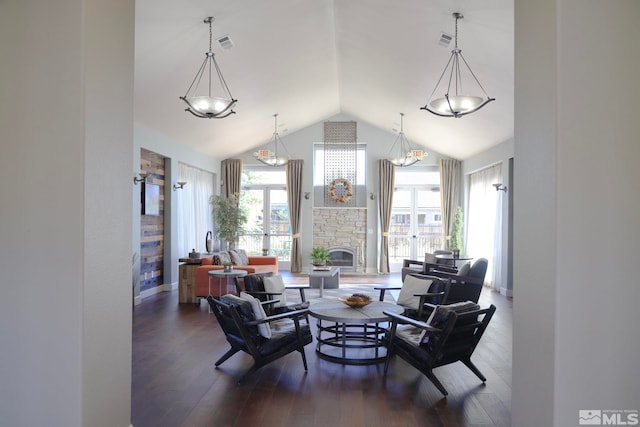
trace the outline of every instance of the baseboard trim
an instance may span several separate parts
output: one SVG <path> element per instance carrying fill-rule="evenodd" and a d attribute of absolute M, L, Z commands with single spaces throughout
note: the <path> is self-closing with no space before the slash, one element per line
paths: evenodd
<path fill-rule="evenodd" d="M 157 286 L 153 288 L 142 291 L 139 295 L 134 297 L 134 305 L 140 305 L 144 299 L 154 295 L 161 292 L 170 292 L 178 289 L 178 282 L 174 282 L 172 283 L 167 283 Z"/>
<path fill-rule="evenodd" d="M 513 296 L 513 289 L 501 288 L 500 290 L 500 294 L 509 298 L 512 298 Z"/>
<path fill-rule="evenodd" d="M 172 282 L 174 283 L 163 284 L 161 287 L 163 288 L 162 291 L 166 291 L 169 292 L 178 289 L 178 282 Z"/>

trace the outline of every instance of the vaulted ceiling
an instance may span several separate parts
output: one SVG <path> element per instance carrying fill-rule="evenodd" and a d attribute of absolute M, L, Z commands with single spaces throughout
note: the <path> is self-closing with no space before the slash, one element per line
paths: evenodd
<path fill-rule="evenodd" d="M 399 128 L 399 112 L 405 113 L 404 130 L 410 142 L 455 158 L 465 159 L 513 137 L 514 57 L 513 0 L 136 0 L 135 69 L 135 122 L 198 151 L 223 159 L 266 143 L 273 132 L 273 113 L 279 113 L 280 133 L 284 136 L 340 113 L 390 132 Z M 439 78 L 450 55 L 451 46 L 446 48 L 438 45 L 441 32 L 454 34 L 454 20 L 451 14 L 458 11 L 466 17 L 459 22 L 459 47 L 488 94 L 497 99 L 477 112 L 459 119 L 437 117 L 418 108 L 424 105 Z M 178 97 L 184 95 L 208 49 L 209 31 L 202 19 L 213 15 L 213 50 L 233 95 L 237 99 L 236 114 L 224 119 L 200 119 L 184 111 L 185 105 Z M 215 40 L 225 35 L 231 38 L 234 47 L 225 51 Z"/>

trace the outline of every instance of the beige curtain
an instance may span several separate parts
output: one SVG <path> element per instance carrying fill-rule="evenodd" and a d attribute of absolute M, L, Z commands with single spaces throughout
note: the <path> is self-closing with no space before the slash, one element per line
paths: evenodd
<path fill-rule="evenodd" d="M 443 232 L 444 241 L 448 242 L 447 237 L 451 235 L 451 228 L 454 222 L 456 210 L 460 203 L 460 200 L 461 162 L 455 159 L 439 159 L 441 195 L 441 201 Z"/>
<path fill-rule="evenodd" d="M 395 166 L 388 160 L 379 160 L 378 168 L 379 170 L 379 213 L 382 233 L 381 240 L 379 273 L 390 273 L 389 256 L 389 230 L 391 219 L 392 204 L 394 188 L 395 172 Z"/>
<path fill-rule="evenodd" d="M 232 195 L 239 195 L 241 189 L 242 159 L 224 159 L 221 164 L 223 184 L 223 193 L 224 197 L 228 197 Z"/>
<path fill-rule="evenodd" d="M 293 274 L 301 272 L 300 228 L 301 218 L 302 184 L 303 160 L 289 160 L 286 166 L 287 194 L 290 220 L 292 242 L 290 256 L 290 270 Z"/>

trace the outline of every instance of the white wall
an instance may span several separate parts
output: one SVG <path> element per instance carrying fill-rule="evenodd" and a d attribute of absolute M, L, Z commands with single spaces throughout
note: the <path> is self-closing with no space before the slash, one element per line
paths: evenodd
<path fill-rule="evenodd" d="M 280 136 L 292 159 L 304 159 L 303 184 L 303 191 L 312 192 L 311 200 L 303 200 L 302 206 L 301 243 L 301 250 L 303 258 L 303 266 L 308 265 L 309 261 L 307 257 L 312 248 L 313 242 L 310 237 L 313 235 L 313 143 L 321 143 L 324 139 L 324 121 L 320 121 L 297 132 Z M 357 141 L 367 144 L 367 168 L 366 172 L 367 188 L 367 195 L 371 192 L 378 194 L 378 177 L 377 160 L 388 157 L 389 149 L 398 135 L 388 130 L 388 132 L 344 114 L 340 114 L 327 118 L 327 121 L 357 121 Z M 366 270 L 369 274 L 378 271 L 379 228 L 378 217 L 378 199 L 372 201 L 367 196 L 367 221 L 368 229 L 366 255 Z M 411 168 L 418 168 L 430 165 L 437 165 L 438 159 L 443 156 L 438 153 L 428 149 L 429 156 Z M 252 156 L 254 149 L 239 156 L 234 157 L 243 159 L 244 165 L 262 165 Z M 270 135 L 265 135 L 264 145 L 269 141 Z M 411 126 L 406 121 L 404 126 Z M 417 149 L 417 144 L 411 141 Z"/>
<path fill-rule="evenodd" d="M 637 77 L 640 73 L 639 28 L 640 2 L 629 0 L 606 2 L 591 0 L 516 0 L 516 29 L 515 236 L 515 273 L 513 373 L 513 426 L 578 426 L 578 409 L 617 409 L 640 410 L 640 372 L 637 361 L 640 351 L 639 316 L 637 306 L 640 295 L 635 265 L 640 249 L 640 229 L 637 225 L 640 195 L 636 188 L 640 178 L 637 162 L 640 157 L 640 123 L 637 119 L 637 103 L 640 93 Z"/>
<path fill-rule="evenodd" d="M 6 185 L 0 186 L 0 270 L 2 274 L 2 297 L 0 301 L 0 340 L 2 344 L 0 370 L 0 415 L 2 425 L 15 427 L 48 426 L 127 427 L 130 422 L 131 349 L 130 212 L 133 70 L 133 3 L 129 1 L 63 0 L 48 2 L 29 0 L 0 1 L 0 124 L 0 176 Z"/>

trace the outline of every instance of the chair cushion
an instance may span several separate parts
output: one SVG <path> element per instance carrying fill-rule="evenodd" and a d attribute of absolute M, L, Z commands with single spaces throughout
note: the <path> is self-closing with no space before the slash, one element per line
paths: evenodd
<path fill-rule="evenodd" d="M 278 323 L 278 330 L 273 332 L 272 339 L 266 340 L 261 338 L 258 349 L 261 355 L 266 356 L 274 353 L 285 347 L 296 346 L 294 347 L 303 346 L 312 342 L 312 335 L 308 323 L 300 324 L 300 338 L 298 335 L 293 321 L 289 319 L 283 319 L 273 322 L 274 324 Z"/>
<path fill-rule="evenodd" d="M 396 328 L 396 337 L 416 347 L 420 346 L 420 341 L 422 337 L 423 329 L 407 324 L 398 324 Z"/>
<path fill-rule="evenodd" d="M 265 292 L 264 283 L 264 277 L 274 275 L 270 272 L 266 273 L 252 273 L 247 275 L 243 277 L 243 281 L 245 286 L 245 289 L 250 292 Z"/>
<path fill-rule="evenodd" d="M 406 276 L 396 304 L 416 310 L 419 310 L 420 297 L 414 296 L 414 294 L 422 294 L 427 293 L 432 281 L 431 279 L 423 279 L 410 275 Z"/>
<path fill-rule="evenodd" d="M 471 264 L 470 262 L 466 262 L 463 266 L 461 266 L 457 274 L 460 276 L 468 276 L 471 268 Z"/>
<path fill-rule="evenodd" d="M 249 302 L 233 294 L 228 294 L 220 297 L 220 301 L 228 305 L 235 306 L 243 323 L 254 320 L 253 308 Z M 227 316 L 218 316 L 218 312 L 214 311 L 228 339 L 231 334 L 233 337 L 234 341 L 242 341 L 241 334 L 233 320 Z M 257 335 L 258 331 L 256 325 L 247 327 L 251 334 Z"/>
<path fill-rule="evenodd" d="M 253 314 L 256 321 L 267 317 L 263 307 L 259 300 L 249 294 L 245 292 L 241 292 L 240 297 L 250 303 L 253 310 Z M 269 323 L 262 323 L 258 325 L 258 330 L 259 334 L 265 338 L 270 339 L 272 335 L 271 329 Z"/>
<path fill-rule="evenodd" d="M 433 328 L 443 329 L 449 320 L 452 312 L 462 313 L 481 309 L 479 305 L 471 301 L 466 301 L 457 303 L 437 306 L 432 312 L 426 323 Z M 429 344 L 431 339 L 440 332 L 429 331 L 424 329 L 420 337 L 420 345 L 424 345 Z"/>
<path fill-rule="evenodd" d="M 472 265 L 468 275 L 470 276 L 484 279 L 484 278 L 486 274 L 488 261 L 484 258 L 479 258 Z"/>
<path fill-rule="evenodd" d="M 285 290 L 285 286 L 282 278 L 279 274 L 274 276 L 267 276 L 263 277 L 264 290 L 271 293 L 280 294 L 273 297 L 279 300 L 279 302 L 272 305 L 275 307 L 282 307 L 287 305 L 286 295 Z"/>
<path fill-rule="evenodd" d="M 227 304 L 236 306 L 240 314 L 241 318 L 244 322 L 249 321 L 253 321 L 255 318 L 251 304 L 245 299 L 239 297 L 233 294 L 227 294 L 220 297 L 221 301 Z"/>

